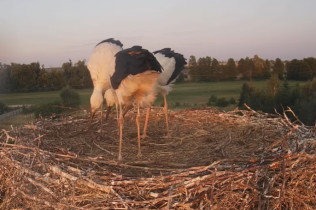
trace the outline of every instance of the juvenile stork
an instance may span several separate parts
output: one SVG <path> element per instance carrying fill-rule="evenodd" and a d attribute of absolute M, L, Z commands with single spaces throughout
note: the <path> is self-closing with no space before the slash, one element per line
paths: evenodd
<path fill-rule="evenodd" d="M 111 88 L 110 78 L 113 74 L 115 70 L 115 56 L 118 52 L 122 50 L 123 44 L 118 40 L 112 38 L 102 41 L 97 44 L 92 53 L 87 64 L 94 87 L 93 92 L 90 98 L 91 111 L 90 118 L 90 123 L 97 110 L 102 106 L 104 99 L 103 94 L 104 96 L 105 91 Z M 102 114 L 102 109 L 101 112 Z"/>
<path fill-rule="evenodd" d="M 160 64 L 152 53 L 140 46 L 136 46 L 121 51 L 116 54 L 115 67 L 115 71 L 111 78 L 111 83 L 119 110 L 118 122 L 119 126 L 119 148 L 118 161 L 122 160 L 122 156 L 121 152 L 122 148 L 123 126 L 123 121 L 124 123 L 122 105 L 126 106 L 134 102 L 136 103 L 137 109 L 136 123 L 137 127 L 138 157 L 141 157 L 140 140 L 140 112 L 139 110 L 140 106 L 150 106 L 156 98 L 156 94 L 153 90 L 162 68 Z"/>
<path fill-rule="evenodd" d="M 172 89 L 174 84 L 180 73 L 184 68 L 187 63 L 183 55 L 175 52 L 169 48 L 165 48 L 154 52 L 155 57 L 162 66 L 163 70 L 158 79 L 154 89 L 156 95 L 158 94 L 163 96 L 164 104 L 164 109 L 163 107 L 165 117 L 166 131 L 166 137 L 170 137 L 168 121 L 168 106 L 166 97 Z M 147 137 L 147 128 L 149 117 L 150 108 L 148 108 L 146 114 L 145 123 L 142 137 Z"/>

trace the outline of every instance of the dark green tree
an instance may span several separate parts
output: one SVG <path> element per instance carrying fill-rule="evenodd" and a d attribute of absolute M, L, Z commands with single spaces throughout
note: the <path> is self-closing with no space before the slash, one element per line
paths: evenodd
<path fill-rule="evenodd" d="M 288 62 L 287 67 L 287 75 L 288 79 L 295 80 L 307 80 L 312 79 L 313 75 L 311 68 L 306 61 L 302 60 L 293 59 L 292 61 Z"/>
<path fill-rule="evenodd" d="M 255 78 L 260 79 L 264 77 L 264 73 L 266 62 L 261 58 L 257 55 L 256 55 L 252 58 L 253 66 L 253 72 L 252 77 Z"/>
<path fill-rule="evenodd" d="M 307 63 L 312 72 L 314 78 L 315 76 L 316 78 L 316 58 L 310 57 L 309 58 L 305 58 L 304 61 L 305 62 Z"/>
<path fill-rule="evenodd" d="M 237 75 L 237 69 L 235 61 L 233 58 L 229 58 L 226 65 L 225 66 L 224 75 L 225 73 L 225 79 L 236 79 Z"/>
<path fill-rule="evenodd" d="M 12 87 L 13 90 L 18 91 L 32 91 L 36 89 L 37 87 L 37 82 L 41 69 L 40 64 L 38 63 L 24 64 L 18 64 L 12 63 L 11 66 L 10 76 L 10 80 Z"/>
<path fill-rule="evenodd" d="M 10 66 L 5 64 L 2 64 L 0 61 L 0 93 L 3 92 L 8 92 L 10 88 Z"/>
<path fill-rule="evenodd" d="M 283 79 L 284 77 L 285 70 L 285 66 L 281 59 L 279 58 L 277 58 L 274 63 L 274 65 L 272 69 L 273 69 L 273 74 L 277 74 L 279 78 L 279 79 Z"/>

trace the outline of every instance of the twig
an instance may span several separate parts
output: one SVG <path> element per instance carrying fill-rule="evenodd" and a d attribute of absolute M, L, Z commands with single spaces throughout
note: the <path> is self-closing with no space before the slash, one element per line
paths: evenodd
<path fill-rule="evenodd" d="M 51 195 L 54 199 L 58 199 L 56 195 L 49 189 L 43 185 L 28 177 L 26 177 L 27 180 L 34 185 L 39 187 L 43 189 L 43 190 Z"/>
<path fill-rule="evenodd" d="M 115 156 L 113 153 L 103 148 L 97 144 L 96 145 L 95 141 L 93 141 L 93 144 L 99 148 L 100 150 L 104 151 L 109 154 L 113 156 Z"/>

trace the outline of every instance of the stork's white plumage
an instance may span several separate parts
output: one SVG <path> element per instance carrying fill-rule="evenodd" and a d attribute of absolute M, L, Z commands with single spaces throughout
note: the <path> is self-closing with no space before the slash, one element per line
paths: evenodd
<path fill-rule="evenodd" d="M 153 54 L 139 46 L 135 46 L 125 50 L 123 50 L 116 54 L 115 72 L 111 78 L 111 84 L 115 94 L 114 95 L 116 103 L 119 108 L 119 115 L 118 119 L 119 123 L 119 150 L 118 159 L 121 160 L 122 158 L 121 151 L 122 147 L 123 127 L 123 113 L 122 106 L 135 102 L 137 106 L 137 114 L 136 119 L 138 138 L 137 136 L 138 144 L 138 152 L 137 157 L 141 156 L 140 143 L 140 112 L 139 110 L 140 106 L 150 106 L 153 102 L 155 100 L 156 94 L 154 91 L 154 87 L 161 71 L 161 66 Z"/>
<path fill-rule="evenodd" d="M 115 70 L 115 56 L 118 52 L 122 50 L 122 43 L 119 41 L 112 38 L 105 40 L 96 45 L 88 61 L 87 66 L 89 70 L 91 78 L 93 82 L 94 88 L 93 92 L 90 98 L 91 112 L 91 120 L 95 113 L 101 106 L 104 100 L 104 95 L 105 91 L 111 88 L 110 78 L 113 74 Z"/>
<path fill-rule="evenodd" d="M 186 63 L 185 59 L 182 54 L 177 53 L 172 50 L 169 48 L 164 48 L 164 49 L 157 51 L 154 52 L 155 57 L 162 66 L 163 70 L 158 79 L 154 89 L 155 95 L 159 94 L 163 96 L 164 102 L 164 108 L 163 108 L 165 116 L 166 130 L 166 136 L 169 137 L 170 135 L 169 131 L 168 116 L 168 106 L 167 102 L 166 97 L 172 89 L 173 86 L 180 73 L 184 68 L 184 66 Z M 149 117 L 149 108 L 146 113 L 146 117 L 145 122 L 143 133 L 143 137 L 146 137 L 147 133 L 147 128 Z"/>

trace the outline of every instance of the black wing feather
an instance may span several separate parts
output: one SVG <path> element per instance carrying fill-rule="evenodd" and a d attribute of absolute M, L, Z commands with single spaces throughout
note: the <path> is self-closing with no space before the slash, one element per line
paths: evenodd
<path fill-rule="evenodd" d="M 112 39 L 114 38 L 111 38 L 104 40 L 97 44 L 96 46 L 97 46 L 103 43 L 107 42 L 115 44 L 121 47 L 123 47 L 123 44 L 118 40 Z"/>
<path fill-rule="evenodd" d="M 129 75 L 135 75 L 143 72 L 147 70 L 153 70 L 158 72 L 162 72 L 162 68 L 160 64 L 157 60 L 154 55 L 147 50 L 142 48 L 141 46 L 134 46 L 131 48 L 129 48 L 121 51 L 116 54 L 116 60 L 115 71 L 110 80 L 111 80 L 111 84 L 114 89 L 118 88 L 122 80 L 126 78 Z"/>
<path fill-rule="evenodd" d="M 176 62 L 175 68 L 171 76 L 168 80 L 166 85 L 170 84 L 173 80 L 177 78 L 180 73 L 184 68 L 184 67 L 187 63 L 186 60 L 182 54 L 176 53 L 170 48 L 164 48 L 160 50 L 154 52 L 156 55 L 156 53 L 160 53 L 169 58 L 174 58 Z"/>

